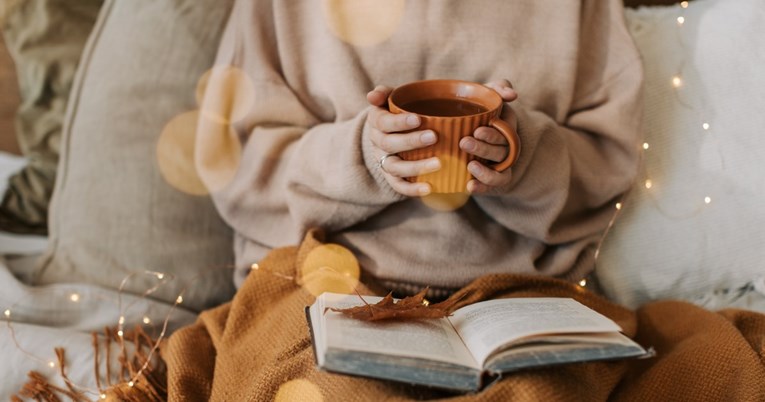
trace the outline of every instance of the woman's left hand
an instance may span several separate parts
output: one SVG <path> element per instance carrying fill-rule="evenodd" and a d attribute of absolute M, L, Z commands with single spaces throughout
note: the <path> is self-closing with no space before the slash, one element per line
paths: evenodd
<path fill-rule="evenodd" d="M 497 130 L 491 127 L 483 126 L 475 130 L 472 136 L 463 138 L 460 142 L 460 148 L 466 152 L 488 161 L 497 162 L 504 160 L 509 151 L 508 143 L 505 137 Z M 512 177 L 511 168 L 506 169 L 502 172 L 498 172 L 475 159 L 468 164 L 468 169 L 475 178 L 470 180 L 467 185 L 467 191 L 474 194 L 489 193 L 500 187 L 505 186 L 510 183 Z M 495 90 L 505 102 L 511 102 L 519 97 L 508 80 L 491 81 L 484 85 Z M 511 109 L 505 108 L 504 116 L 510 116 L 508 123 L 517 131 L 517 119 Z"/>

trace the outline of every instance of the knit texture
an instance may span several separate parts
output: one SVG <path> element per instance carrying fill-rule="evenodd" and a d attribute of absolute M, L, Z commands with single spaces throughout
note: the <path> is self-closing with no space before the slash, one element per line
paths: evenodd
<path fill-rule="evenodd" d="M 730 310 L 714 313 L 683 302 L 650 303 L 635 313 L 571 283 L 556 279 L 517 275 L 493 275 L 480 278 L 461 290 L 468 294 L 460 303 L 464 305 L 482 300 L 506 297 L 571 297 L 616 321 L 628 335 L 647 347 L 654 347 L 658 355 L 652 359 L 573 364 L 509 374 L 477 395 L 456 395 L 409 385 L 329 373 L 316 369 L 304 308 L 314 302 L 314 296 L 283 276 L 295 276 L 305 256 L 323 242 L 311 231 L 301 246 L 274 250 L 249 277 L 232 302 L 202 314 L 197 323 L 174 333 L 161 352 L 168 367 L 168 393 L 170 401 L 231 401 L 314 400 L 318 394 L 328 401 L 361 401 L 451 398 L 456 401 L 480 400 L 493 401 L 628 401 L 659 400 L 686 401 L 765 401 L 765 315 L 741 310 Z M 372 291 L 361 285 L 360 292 L 368 295 Z"/>
<path fill-rule="evenodd" d="M 618 0 L 595 0 L 554 2 L 529 0 L 508 2 L 451 0 L 374 2 L 238 0 L 222 40 L 216 63 L 243 70 L 253 82 L 233 89 L 225 85 L 209 86 L 202 109 L 223 105 L 223 110 L 214 110 L 234 121 L 245 143 L 237 176 L 213 197 L 222 216 L 237 233 L 236 254 L 240 283 L 249 266 L 274 248 L 298 244 L 309 228 L 323 228 L 331 240 L 355 252 L 364 270 L 380 280 L 412 285 L 456 289 L 481 275 L 503 273 L 541 274 L 579 281 L 592 270 L 596 245 L 616 209 L 614 205 L 637 175 L 640 134 L 642 64 L 625 26 L 622 5 Z M 452 78 L 484 83 L 505 78 L 511 80 L 521 98 L 505 106 L 504 119 L 509 120 L 511 108 L 517 116 L 522 150 L 509 185 L 492 195 L 472 195 L 462 207 L 442 213 L 421 200 L 397 195 L 384 179 L 368 136 L 366 93 L 379 84 L 394 87 L 417 79 Z"/>

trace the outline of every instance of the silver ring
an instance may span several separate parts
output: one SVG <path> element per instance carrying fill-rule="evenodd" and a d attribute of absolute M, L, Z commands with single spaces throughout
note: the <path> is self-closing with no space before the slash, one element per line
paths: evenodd
<path fill-rule="evenodd" d="M 395 154 L 386 154 L 380 158 L 378 165 L 381 170 L 386 173 L 388 173 L 386 169 L 385 171 L 384 164 L 384 163 L 388 157 L 393 156 L 395 156 Z"/>

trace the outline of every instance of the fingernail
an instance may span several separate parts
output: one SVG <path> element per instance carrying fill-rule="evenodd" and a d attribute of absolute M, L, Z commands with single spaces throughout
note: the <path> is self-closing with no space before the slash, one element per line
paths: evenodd
<path fill-rule="evenodd" d="M 416 127 L 420 125 L 420 120 L 418 116 L 413 114 L 411 114 L 407 116 L 406 121 L 407 124 L 412 127 Z"/>
<path fill-rule="evenodd" d="M 468 167 L 469 171 L 474 175 L 476 175 L 480 174 L 481 170 L 481 169 L 477 164 L 473 163 L 470 163 Z"/>
<path fill-rule="evenodd" d="M 472 151 L 475 149 L 475 145 L 474 141 L 469 140 L 465 140 L 462 144 L 462 148 L 467 151 Z"/>
<path fill-rule="evenodd" d="M 431 144 L 435 143 L 437 138 L 436 137 L 435 133 L 431 131 L 425 131 L 421 136 L 421 142 L 425 144 Z"/>
<path fill-rule="evenodd" d="M 426 168 L 430 171 L 436 171 L 440 169 L 441 167 L 441 165 L 440 160 L 433 160 L 428 162 L 427 161 Z"/>
<path fill-rule="evenodd" d="M 425 185 L 426 186 L 420 186 L 418 190 L 418 193 L 423 196 L 426 195 L 428 195 L 431 191 L 429 186 Z"/>

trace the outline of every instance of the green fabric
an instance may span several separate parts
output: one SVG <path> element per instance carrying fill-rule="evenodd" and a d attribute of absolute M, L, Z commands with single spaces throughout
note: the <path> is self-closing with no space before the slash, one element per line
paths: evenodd
<path fill-rule="evenodd" d="M 9 179 L 8 187 L 0 205 L 0 229 L 8 232 L 46 234 L 47 230 L 48 205 L 53 191 L 59 155 L 61 131 L 68 97 L 78 63 L 89 34 L 97 18 L 103 0 L 25 0 L 9 10 L 2 24 L 4 39 L 16 65 L 22 102 L 16 117 L 16 131 L 21 151 L 28 160 L 27 166 Z"/>

